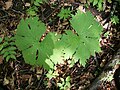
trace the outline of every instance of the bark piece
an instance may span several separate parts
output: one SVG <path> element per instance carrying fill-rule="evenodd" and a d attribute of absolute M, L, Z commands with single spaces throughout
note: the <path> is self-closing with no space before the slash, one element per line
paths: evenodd
<path fill-rule="evenodd" d="M 108 63 L 103 70 L 103 72 L 98 76 L 100 77 L 96 78 L 89 88 L 89 90 L 99 90 L 99 89 L 102 84 L 102 83 L 107 82 L 111 82 L 111 84 L 114 79 L 113 76 L 114 78 L 114 74 L 115 72 L 118 68 L 115 67 L 118 66 L 120 63 L 120 48 L 115 55 L 114 55 L 112 60 L 109 62 Z M 113 89 L 109 89 L 112 90 L 118 90 L 115 88 Z"/>

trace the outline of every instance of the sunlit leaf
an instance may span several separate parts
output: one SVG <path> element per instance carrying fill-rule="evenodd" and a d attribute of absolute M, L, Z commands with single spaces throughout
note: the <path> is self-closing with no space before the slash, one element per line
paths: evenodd
<path fill-rule="evenodd" d="M 28 18 L 25 20 L 22 19 L 17 29 L 16 40 L 16 44 L 21 51 L 22 51 L 23 55 L 24 58 L 26 62 L 32 65 L 40 65 L 47 69 L 51 68 L 50 67 L 48 64 L 47 65 L 45 60 L 48 58 L 49 58 L 49 56 L 53 54 L 53 50 L 54 46 L 53 39 L 52 41 L 51 36 L 52 35 L 48 34 L 43 41 L 40 41 L 40 40 L 42 36 L 45 32 L 46 31 L 46 27 L 40 20 L 39 22 L 37 17 L 32 18 L 34 17 L 29 17 L 31 18 Z"/>

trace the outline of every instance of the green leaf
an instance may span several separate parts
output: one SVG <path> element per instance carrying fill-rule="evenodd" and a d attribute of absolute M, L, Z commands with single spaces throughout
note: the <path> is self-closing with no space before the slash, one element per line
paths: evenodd
<path fill-rule="evenodd" d="M 50 33 L 48 34 L 47 35 L 44 40 L 40 42 L 40 40 L 42 36 L 45 32 L 46 30 L 46 26 L 40 21 L 38 21 L 38 17 L 31 17 L 24 20 L 22 19 L 20 22 L 20 23 L 17 28 L 16 40 L 15 42 L 18 48 L 22 51 L 23 55 L 24 58 L 26 62 L 32 65 L 40 65 L 44 67 L 46 69 L 50 69 L 50 68 L 49 64 L 46 63 L 46 59 L 48 59 L 53 53 L 54 44 Z"/>
<path fill-rule="evenodd" d="M 111 17 L 111 22 L 116 25 L 117 24 L 119 23 L 119 19 L 118 16 L 114 15 L 115 16 Z"/>
<path fill-rule="evenodd" d="M 6 57 L 6 61 L 8 61 L 10 59 L 15 59 L 16 61 L 16 59 L 15 55 L 11 55 L 13 54 L 9 55 Z"/>
<path fill-rule="evenodd" d="M 64 60 L 71 58 L 73 57 L 71 56 L 75 53 L 76 49 L 77 45 L 78 47 L 78 39 L 77 35 L 76 35 L 71 31 L 69 30 L 66 32 L 67 33 L 61 36 L 59 33 L 56 37 L 55 35 L 53 39 L 54 40 L 55 48 L 53 50 L 53 55 L 50 56 L 50 61 L 51 59 L 53 63 L 55 64 L 59 63 L 57 64 L 64 63 Z"/>
<path fill-rule="evenodd" d="M 10 37 L 8 41 L 15 41 L 15 37 Z"/>
<path fill-rule="evenodd" d="M 0 52 L 3 48 L 3 45 L 0 45 Z M 0 53 L 1 55 L 1 51 Z"/>
<path fill-rule="evenodd" d="M 16 51 L 15 53 L 16 47 L 13 45 L 15 45 L 15 41 L 14 43 L 15 38 L 14 37 L 10 37 L 9 39 L 9 37 L 5 37 L 4 39 L 4 43 L 1 45 L 0 50 L 1 50 L 0 54 L 2 54 L 4 59 L 6 59 L 7 62 L 9 59 L 16 59 L 15 54 L 16 56 Z"/>
<path fill-rule="evenodd" d="M 40 3 L 42 3 L 42 0 L 35 0 L 34 3 L 34 5 L 39 6 L 40 6 Z"/>
<path fill-rule="evenodd" d="M 48 1 L 46 0 L 35 0 L 34 3 L 34 5 L 39 6 L 41 5 L 39 4 L 43 4 L 43 3 Z"/>
<path fill-rule="evenodd" d="M 32 16 L 34 16 L 38 13 L 35 12 L 39 10 L 38 9 L 36 6 L 31 6 L 33 7 L 30 7 L 27 11 L 28 14 Z"/>
<path fill-rule="evenodd" d="M 12 46 L 11 46 L 7 48 L 7 51 L 12 51 L 16 50 L 16 47 Z"/>
<path fill-rule="evenodd" d="M 80 63 L 84 66 L 85 66 L 86 60 L 87 59 L 88 59 L 90 55 L 94 55 L 95 52 L 100 52 L 101 50 L 99 44 L 100 35 L 102 30 L 102 26 L 100 26 L 100 24 L 94 19 L 93 15 L 89 12 L 83 13 L 79 11 L 78 11 L 76 15 L 72 17 L 72 20 L 70 22 L 72 26 L 75 30 L 77 32 L 78 36 L 79 39 L 77 39 L 79 43 L 77 47 L 76 47 L 77 49 L 75 55 L 73 56 L 75 60 L 75 61 L 79 59 L 80 59 Z"/>
<path fill-rule="evenodd" d="M 5 47 L 6 47 L 10 44 L 8 42 L 4 42 L 3 45 Z"/>
<path fill-rule="evenodd" d="M 60 41 L 59 39 L 61 38 L 61 34 L 55 35 L 55 33 L 52 33 L 54 34 L 50 34 L 52 35 L 52 39 L 54 43 L 55 47 L 54 45 L 53 53 L 48 60 L 50 60 L 54 63 L 52 64 L 63 63 L 64 62 L 63 57 L 64 53 L 63 55 L 62 49 L 63 51 L 63 45 L 64 47 L 65 43 Z M 46 62 L 46 63 L 50 64 L 47 62 Z"/>
<path fill-rule="evenodd" d="M 72 56 L 75 52 L 77 47 L 78 47 L 79 41 L 78 43 L 79 37 L 72 32 L 73 31 L 68 30 L 67 32 L 66 30 L 66 35 L 65 33 L 61 39 L 61 43 L 63 43 L 62 46 L 64 47 L 62 51 L 64 54 L 64 58 L 67 59 L 72 58 Z"/>
<path fill-rule="evenodd" d="M 95 0 L 90 0 L 88 1 L 92 3 L 94 1 Z"/>
<path fill-rule="evenodd" d="M 16 47 L 11 46 L 9 47 L 5 47 L 1 52 L 1 54 L 5 54 L 3 53 L 7 52 L 16 50 Z"/>
<path fill-rule="evenodd" d="M 70 76 L 68 76 L 67 75 L 66 82 L 69 82 L 70 80 Z"/>
<path fill-rule="evenodd" d="M 105 2 L 105 0 L 90 0 L 88 1 L 94 5 L 92 6 L 97 6 L 97 8 L 99 11 L 103 11 L 104 9 L 104 5 L 103 5 Z M 106 1 L 110 3 L 111 3 L 111 0 Z"/>
<path fill-rule="evenodd" d="M 49 79 L 54 78 L 55 78 L 60 75 L 58 73 L 53 71 L 54 70 L 49 70 L 47 74 L 46 75 Z"/>
<path fill-rule="evenodd" d="M 14 46 L 15 44 L 15 42 L 10 42 L 9 45 Z"/>
<path fill-rule="evenodd" d="M 98 0 L 94 0 L 93 5 L 94 6 L 98 4 Z"/>
<path fill-rule="evenodd" d="M 62 8 L 59 14 L 57 15 L 61 18 L 59 19 L 66 19 L 71 16 L 71 12 L 69 8 L 67 9 Z"/>
<path fill-rule="evenodd" d="M 12 54 L 15 55 L 17 53 L 14 51 L 8 51 L 10 52 L 5 52 L 3 55 L 4 58 L 7 57 L 7 56 Z"/>
<path fill-rule="evenodd" d="M 3 58 L 7 57 L 9 54 L 9 52 L 6 52 L 3 54 Z"/>
<path fill-rule="evenodd" d="M 110 33 L 108 32 L 107 31 L 104 35 L 104 37 L 108 37 Z"/>
<path fill-rule="evenodd" d="M 97 8 L 98 6 L 98 10 L 102 11 L 103 10 L 103 6 L 102 2 L 103 4 L 103 0 L 99 0 L 98 4 Z"/>
<path fill-rule="evenodd" d="M 5 37 L 5 41 L 9 41 L 9 38 L 7 37 Z"/>
<path fill-rule="evenodd" d="M 90 55 L 94 55 L 96 53 L 94 52 L 99 52 L 101 51 L 99 43 L 100 35 L 102 30 L 102 26 L 100 26 L 100 25 L 94 18 L 90 12 L 83 13 L 79 11 L 78 11 L 76 15 L 74 16 L 72 16 L 72 20 L 70 22 L 72 26 L 76 32 L 78 34 L 76 34 L 69 30 L 66 30 L 65 34 L 64 34 L 60 36 L 61 35 L 54 36 L 56 35 L 52 36 L 55 38 L 53 38 L 55 46 L 55 48 L 53 50 L 53 55 L 50 56 L 50 60 L 52 60 L 54 64 L 57 64 L 64 63 L 64 60 L 71 58 L 72 58 L 74 63 L 78 61 L 79 59 L 80 61 L 80 62 L 84 67 L 86 63 L 87 58 L 88 60 L 90 56 Z M 56 40 L 54 39 L 57 38 Z"/>
<path fill-rule="evenodd" d="M 0 38 L 0 44 L 2 42 L 3 38 Z"/>

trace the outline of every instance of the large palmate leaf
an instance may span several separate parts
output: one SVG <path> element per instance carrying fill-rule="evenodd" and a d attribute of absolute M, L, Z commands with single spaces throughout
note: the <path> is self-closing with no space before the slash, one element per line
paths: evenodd
<path fill-rule="evenodd" d="M 53 51 L 53 55 L 51 56 L 50 57 L 51 60 L 56 63 L 60 63 L 64 60 L 71 58 L 73 58 L 76 63 L 79 59 L 80 61 L 80 62 L 84 67 L 86 62 L 86 60 L 91 56 L 89 55 L 94 55 L 96 51 L 97 52 L 100 52 L 101 50 L 99 44 L 100 34 L 102 30 L 102 28 L 99 24 L 94 18 L 90 12 L 83 13 L 79 11 L 78 11 L 76 15 L 74 16 L 72 16 L 72 20 L 70 21 L 71 25 L 76 32 L 78 34 L 74 34 L 72 31 L 68 30 L 67 30 L 65 34 L 63 34 L 60 38 L 60 40 L 56 41 L 55 44 L 55 49 Z"/>
<path fill-rule="evenodd" d="M 72 26 L 75 30 L 77 33 L 79 38 L 78 41 L 79 43 L 77 48 L 76 53 L 74 56 L 74 60 L 75 58 L 76 60 L 80 58 L 80 61 L 84 66 L 85 64 L 86 59 L 88 59 L 90 55 L 94 55 L 95 52 L 100 52 L 101 50 L 99 44 L 100 34 L 102 30 L 102 26 L 94 19 L 93 15 L 89 12 L 84 13 L 79 11 L 78 11 L 76 15 L 72 17 L 72 20 L 70 21 Z"/>
<path fill-rule="evenodd" d="M 42 22 L 38 21 L 38 18 L 36 17 L 29 17 L 31 18 L 27 18 L 25 21 L 23 18 L 17 28 L 16 38 L 16 42 L 15 42 L 18 47 L 22 52 L 24 58 L 26 62 L 32 65 L 40 65 L 47 69 L 49 69 L 49 67 L 52 63 L 52 62 L 47 60 L 47 63 L 48 61 L 50 65 L 46 64 L 46 59 L 50 57 L 49 56 L 53 54 L 53 52 L 54 44 L 52 39 L 50 33 L 45 37 L 46 38 L 42 40 L 44 41 L 40 41 L 42 36 L 45 32 L 46 31 L 46 27 Z"/>

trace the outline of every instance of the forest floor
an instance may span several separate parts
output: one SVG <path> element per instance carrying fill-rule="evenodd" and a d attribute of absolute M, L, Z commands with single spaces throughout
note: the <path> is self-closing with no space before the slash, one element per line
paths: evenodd
<path fill-rule="evenodd" d="M 14 60 L 10 60 L 7 62 L 4 60 L 2 55 L 0 55 L 0 90 L 58 90 L 60 89 L 57 85 L 58 82 L 61 82 L 59 78 L 64 78 L 64 79 L 68 76 L 72 77 L 71 78 L 70 83 L 71 86 L 67 89 L 70 90 L 117 90 L 116 84 L 120 85 L 120 79 L 119 77 L 120 73 L 120 69 L 119 64 L 117 64 L 117 68 L 118 72 L 114 72 L 113 75 L 113 79 L 109 81 L 107 80 L 102 81 L 98 86 L 93 89 L 90 89 L 91 86 L 92 88 L 92 84 L 96 78 L 100 76 L 100 74 L 104 71 L 107 66 L 106 65 L 113 59 L 117 52 L 120 47 L 120 23 L 116 24 L 116 25 L 111 23 L 110 17 L 111 13 L 112 12 L 120 18 L 120 6 L 118 2 L 113 2 L 111 3 L 106 3 L 106 7 L 104 11 L 99 12 L 96 7 L 94 7 L 90 6 L 87 10 L 91 11 L 94 16 L 99 17 L 98 20 L 104 28 L 102 35 L 101 33 L 101 38 L 100 42 L 102 51 L 101 53 L 95 53 L 97 54 L 93 57 L 92 55 L 89 59 L 85 67 L 83 67 L 77 62 L 74 66 L 70 68 L 67 61 L 66 60 L 64 64 L 58 65 L 57 66 L 57 71 L 59 72 L 59 76 L 50 80 L 46 77 L 46 73 L 48 72 L 41 67 L 33 67 L 30 65 L 25 63 L 24 59 L 23 59 L 22 55 L 17 55 L 17 60 L 13 61 Z M 30 3 L 29 0 L 1 0 L 0 3 L 0 37 L 4 38 L 5 37 L 11 37 L 15 35 L 17 26 L 22 18 L 28 17 L 26 13 L 26 11 L 28 8 Z M 69 24 L 68 20 L 62 21 L 57 17 L 54 14 L 59 12 L 61 7 L 72 7 L 75 11 L 81 4 L 82 6 L 81 2 L 72 0 L 49 0 L 49 3 L 44 3 L 39 7 L 39 11 L 37 13 L 39 17 L 46 25 L 50 27 L 51 31 L 61 32 L 65 29 L 69 29 L 71 28 Z M 105 38 L 105 33 L 111 33 L 106 37 Z M 55 6 L 52 6 L 51 3 L 55 3 Z M 107 70 L 112 70 L 108 66 Z M 51 17 L 52 22 L 48 21 Z M 115 4 L 115 10 L 114 8 L 113 10 L 114 6 Z M 120 58 L 118 58 L 119 60 L 120 62 Z M 111 68 L 115 68 L 115 66 Z"/>

